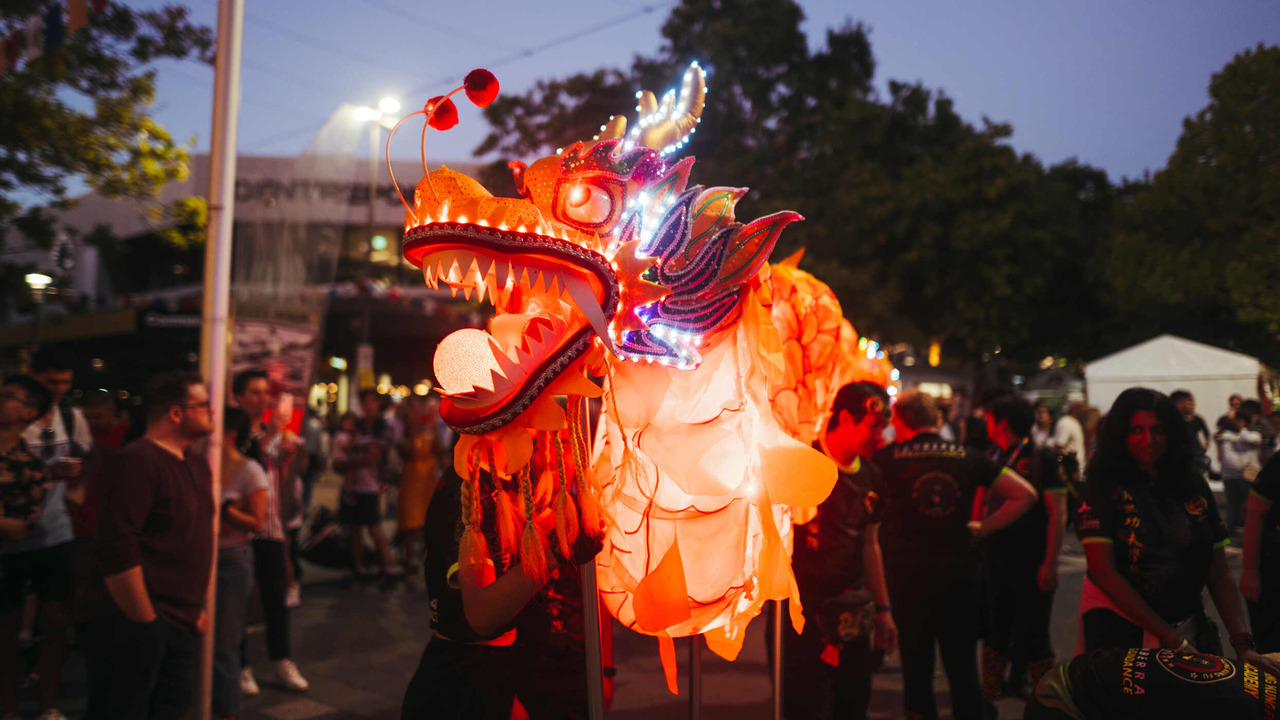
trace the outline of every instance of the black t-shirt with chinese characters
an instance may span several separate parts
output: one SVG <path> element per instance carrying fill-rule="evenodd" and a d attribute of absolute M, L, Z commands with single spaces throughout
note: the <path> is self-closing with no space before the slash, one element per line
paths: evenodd
<path fill-rule="evenodd" d="M 32 452 L 27 444 L 22 438 L 18 438 L 14 444 L 0 456 L 0 515 L 7 518 L 24 519 L 30 517 L 43 502 L 48 486 L 48 482 L 44 462 Z"/>
<path fill-rule="evenodd" d="M 1037 565 L 1043 561 L 1047 543 L 1048 513 L 1044 501 L 1046 494 L 1067 492 L 1065 469 L 1059 452 L 1046 446 L 1037 447 L 1029 438 L 1007 450 L 997 449 L 993 460 L 1012 470 L 1032 484 L 1039 499 L 1027 512 L 988 539 L 988 558 L 997 563 Z M 992 493 L 988 503 L 988 512 L 993 514 L 1002 504 L 1002 499 Z"/>
<path fill-rule="evenodd" d="M 957 566 L 957 561 L 970 554 L 975 545 L 968 527 L 978 489 L 990 487 L 1003 471 L 1003 467 L 975 451 L 955 443 L 945 441 L 934 433 L 923 433 L 906 442 L 888 446 L 875 454 L 873 461 L 884 477 L 886 499 L 880 539 L 886 566 L 903 566 L 936 565 L 943 568 Z"/>
<path fill-rule="evenodd" d="M 792 563 L 803 604 L 806 608 L 813 608 L 847 590 L 860 590 L 864 588 L 863 546 L 867 528 L 880 524 L 883 498 L 885 493 L 884 479 L 871 461 L 855 459 L 857 466 L 854 472 L 841 471 L 830 495 L 818 508 L 816 516 L 807 523 L 794 527 L 794 547 Z"/>
<path fill-rule="evenodd" d="M 1250 492 L 1272 503 L 1264 518 L 1261 548 L 1261 566 L 1262 580 L 1268 591 L 1272 588 L 1280 589 L 1280 454 L 1276 454 L 1263 466 Z"/>
<path fill-rule="evenodd" d="M 1278 684 L 1276 677 L 1251 664 L 1219 656 L 1182 653 L 1166 649 L 1106 649 L 1080 655 L 1069 663 L 1065 671 L 1066 688 L 1079 715 L 1088 718 L 1228 718 L 1232 720 L 1275 718 Z"/>
<path fill-rule="evenodd" d="M 1212 492 L 1204 480 L 1196 479 L 1191 497 L 1179 499 L 1165 492 L 1135 468 L 1127 483 L 1106 477 L 1092 478 L 1084 485 L 1077 523 L 1077 534 L 1083 544 L 1104 543 L 1113 545 L 1116 569 L 1163 619 L 1175 625 L 1201 610 L 1201 592 L 1207 583 L 1214 550 L 1229 543 L 1228 533 L 1220 518 Z"/>

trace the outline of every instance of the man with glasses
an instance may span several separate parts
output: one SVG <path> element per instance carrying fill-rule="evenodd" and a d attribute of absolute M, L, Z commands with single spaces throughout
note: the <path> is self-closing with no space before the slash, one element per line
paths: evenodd
<path fill-rule="evenodd" d="M 876 645 L 887 653 L 893 652 L 897 633 L 891 613 L 878 538 L 884 480 L 869 458 L 879 449 L 889 414 L 887 391 L 869 381 L 847 384 L 838 391 L 826 433 L 816 445 L 836 463 L 840 471 L 835 487 L 811 520 L 795 527 L 793 566 L 806 620 L 802 634 L 797 635 L 789 623 L 783 629 L 784 650 L 783 695 L 788 720 L 847 718 L 867 718 Z"/>
<path fill-rule="evenodd" d="M 212 563 L 212 526 L 215 510 L 211 495 L 211 478 L 206 458 L 187 449 L 212 431 L 209 395 L 198 374 L 172 371 L 155 377 L 146 391 L 147 423 L 146 435 L 107 459 L 100 489 L 98 526 L 83 594 L 83 643 L 90 688 L 86 718 L 150 718 L 154 720 L 178 720 L 186 713 L 194 688 L 201 636 L 208 628 L 205 604 Z"/>
<path fill-rule="evenodd" d="M 38 669 L 42 709 L 41 720 L 60 720 L 64 717 L 56 708 L 58 688 L 68 648 L 68 605 L 71 599 L 74 558 L 74 530 L 68 506 L 68 490 L 79 487 L 82 459 L 93 446 L 87 423 L 78 411 L 60 406 L 71 387 L 73 374 L 69 360 L 47 349 L 36 354 L 31 365 L 32 375 L 49 392 L 52 402 L 25 430 L 22 437 L 44 464 L 49 487 L 41 515 L 22 540 L 4 544 L 0 551 L 0 616 L 0 695 L 7 715 L 17 711 L 17 683 L 25 673 L 20 670 L 18 647 L 24 607 L 29 590 L 38 598 L 42 633 Z"/>

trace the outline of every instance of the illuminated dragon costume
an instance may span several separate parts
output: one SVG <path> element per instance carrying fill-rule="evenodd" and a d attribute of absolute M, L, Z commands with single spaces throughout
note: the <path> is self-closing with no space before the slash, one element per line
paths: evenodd
<path fill-rule="evenodd" d="M 604 533 L 604 549 L 596 561 L 603 604 L 626 626 L 658 637 L 673 690 L 673 637 L 703 634 L 712 650 L 732 660 L 741 648 L 745 627 L 768 599 L 788 599 L 796 628 L 803 622 L 789 556 L 793 509 L 819 505 L 837 480 L 835 463 L 810 446 L 825 426 L 836 391 L 843 383 L 866 377 L 888 383 L 886 362 L 865 351 L 828 287 L 797 268 L 799 254 L 771 268 L 766 261 L 785 226 L 801 217 L 784 211 L 743 224 L 735 221 L 734 208 L 746 189 L 688 185 L 693 158 L 673 159 L 698 124 L 705 96 L 705 72 L 694 63 L 679 88 L 659 100 L 648 92 L 638 93 L 639 121 L 629 129 L 623 117 L 611 117 L 592 141 L 579 142 L 531 164 L 511 163 L 520 198 L 494 197 L 473 179 L 445 168 L 426 173 L 406 214 L 405 256 L 423 271 L 428 286 L 491 302 L 496 310 L 488 331 L 462 329 L 441 341 L 434 360 L 444 420 L 462 433 L 454 463 L 464 481 L 463 562 L 479 560 L 494 545 L 518 554 L 528 573 L 545 573 L 546 541 L 532 520 L 547 506 L 555 512 L 555 539 L 566 552 L 579 532 Z M 600 422 L 589 450 L 586 400 L 601 397 Z M 481 506 L 494 508 L 497 543 L 481 536 Z M 428 103 L 426 116 L 453 113 L 447 96 Z"/>

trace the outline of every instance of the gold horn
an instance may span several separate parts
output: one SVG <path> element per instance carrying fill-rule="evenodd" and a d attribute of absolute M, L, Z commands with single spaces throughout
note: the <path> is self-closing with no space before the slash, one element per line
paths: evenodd
<path fill-rule="evenodd" d="M 660 102 L 648 91 L 640 92 L 638 106 L 640 114 L 636 126 L 631 129 L 631 139 L 635 145 L 657 150 L 664 155 L 674 151 L 683 144 L 697 127 L 704 107 L 706 91 L 705 71 L 695 62 L 690 64 L 683 77 L 680 91 L 670 90 L 665 94 Z"/>
<path fill-rule="evenodd" d="M 606 124 L 601 127 L 601 131 L 597 137 L 601 141 L 619 139 L 623 137 L 625 133 L 627 124 L 625 116 L 612 116 Z"/>

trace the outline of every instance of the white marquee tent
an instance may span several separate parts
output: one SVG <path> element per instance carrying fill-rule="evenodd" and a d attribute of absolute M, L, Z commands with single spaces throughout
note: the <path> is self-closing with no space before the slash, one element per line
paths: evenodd
<path fill-rule="evenodd" d="M 1167 334 L 1164 334 L 1086 364 L 1085 377 L 1088 402 L 1105 413 L 1123 390 L 1134 386 L 1148 387 L 1168 394 L 1175 390 L 1184 389 L 1192 393 L 1196 400 L 1198 413 L 1205 418 L 1212 431 L 1217 418 L 1227 410 L 1229 396 L 1235 393 L 1247 398 L 1257 397 L 1259 376 L 1265 368 L 1257 358 Z"/>

